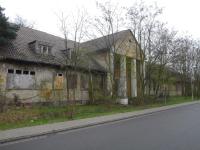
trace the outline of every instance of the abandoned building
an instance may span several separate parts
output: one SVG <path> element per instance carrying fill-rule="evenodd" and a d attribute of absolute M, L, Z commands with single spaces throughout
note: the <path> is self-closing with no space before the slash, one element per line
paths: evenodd
<path fill-rule="evenodd" d="M 17 37 L 8 46 L 0 47 L 0 61 L 1 91 L 9 98 L 13 98 L 16 94 L 19 99 L 25 102 L 34 102 L 48 100 L 63 100 L 72 99 L 73 94 L 75 100 L 89 100 L 89 80 L 92 78 L 94 90 L 106 94 L 114 92 L 121 98 L 136 97 L 138 93 L 137 69 L 140 64 L 140 58 L 138 54 L 140 50 L 135 38 L 130 30 L 125 30 L 114 34 L 113 37 L 116 44 L 109 47 L 107 43 L 107 36 L 81 43 L 78 43 L 81 49 L 84 53 L 91 54 L 84 57 L 86 55 L 81 55 L 83 61 L 78 62 L 75 70 L 71 65 L 66 63 L 66 58 L 62 57 L 68 53 L 68 59 L 71 59 L 73 52 L 74 42 L 70 40 L 67 40 L 67 49 L 64 39 L 47 33 L 25 27 L 21 27 L 17 33 Z M 112 82 L 116 83 L 115 91 L 111 90 Z M 114 53 L 112 51 L 113 47 L 117 47 Z M 113 80 L 110 80 L 112 73 L 114 77 Z M 70 69 L 70 74 L 66 75 Z M 69 97 L 67 97 L 67 93 L 69 93 Z"/>
<path fill-rule="evenodd" d="M 161 97 L 168 96 L 179 96 L 183 95 L 183 88 L 186 87 L 188 92 L 191 91 L 190 87 L 190 79 L 185 80 L 184 84 L 187 84 L 187 86 L 182 85 L 182 79 L 181 74 L 171 67 L 165 67 L 164 69 L 164 73 L 165 75 L 163 79 L 163 75 L 159 75 L 159 72 L 161 68 L 160 65 L 156 64 L 155 66 L 155 64 L 151 66 L 151 70 L 150 74 L 151 76 L 147 87 L 146 88 L 146 93 L 149 95 L 155 95 L 161 98 Z M 146 65 L 146 69 L 148 67 L 147 63 Z M 147 73 L 148 73 L 147 69 L 146 72 Z M 149 73 L 148 76 L 149 78 Z M 161 82 L 158 82 L 159 81 Z"/>

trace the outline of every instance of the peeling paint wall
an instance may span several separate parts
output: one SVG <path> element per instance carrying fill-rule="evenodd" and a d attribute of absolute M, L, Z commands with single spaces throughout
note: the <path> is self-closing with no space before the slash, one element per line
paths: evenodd
<path fill-rule="evenodd" d="M 7 74 L 7 78 L 6 87 L 8 89 L 35 89 L 35 77 L 30 75 L 25 75 L 21 74 L 23 75 L 13 74 Z"/>
<path fill-rule="evenodd" d="M 0 72 L 1 80 L 0 87 L 1 91 L 5 91 L 6 87 L 6 68 L 5 64 L 1 64 L 0 62 Z"/>
<path fill-rule="evenodd" d="M 67 100 L 67 94 L 66 85 L 67 83 L 65 73 L 64 71 L 59 69 L 59 68 L 47 66 L 28 64 L 20 64 L 4 62 L 0 62 L 0 75 L 3 79 L 1 85 L 3 91 L 6 91 L 6 96 L 9 98 L 13 98 L 15 93 L 16 94 L 17 94 L 20 100 L 24 102 L 32 102 L 43 101 L 47 100 L 45 96 L 40 93 L 45 92 L 47 92 L 47 89 L 52 92 L 49 96 L 48 100 Z M 89 100 L 88 90 L 82 90 L 81 87 L 81 80 L 80 75 L 81 77 L 82 72 L 78 72 L 77 75 L 77 87 L 75 90 L 75 99 L 78 100 Z M 22 74 L 10 73 L 8 73 L 8 69 L 14 69 L 14 71 L 18 70 L 22 70 Z M 69 91 L 70 99 L 73 100 L 73 94 L 74 90 L 70 89 Z M 29 71 L 29 75 L 24 75 L 23 72 L 24 70 Z M 34 71 L 35 73 L 34 75 L 30 75 L 30 71 Z M 43 83 L 45 83 L 46 88 L 42 89 L 42 87 Z"/>

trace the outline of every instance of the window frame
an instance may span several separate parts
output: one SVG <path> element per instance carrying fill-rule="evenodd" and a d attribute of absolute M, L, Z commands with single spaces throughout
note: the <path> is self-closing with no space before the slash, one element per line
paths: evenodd
<path fill-rule="evenodd" d="M 7 73 L 10 74 L 15 74 L 15 69 L 8 69 Z M 13 72 L 10 72 L 11 71 Z"/>
<path fill-rule="evenodd" d="M 30 71 L 30 75 L 33 76 L 37 75 L 36 74 L 36 72 L 34 71 Z"/>
<path fill-rule="evenodd" d="M 15 74 L 20 75 L 22 75 L 23 71 L 20 69 L 16 69 L 15 72 Z"/>
<path fill-rule="evenodd" d="M 59 77 L 63 77 L 64 76 L 63 73 L 56 73 L 56 76 Z"/>
<path fill-rule="evenodd" d="M 25 75 L 29 75 L 29 70 L 23 70 L 23 73 L 21 74 Z"/>
<path fill-rule="evenodd" d="M 48 55 L 50 51 L 50 46 L 41 44 L 39 44 L 40 53 L 46 55 Z"/>
<path fill-rule="evenodd" d="M 87 91 L 89 88 L 89 75 L 87 74 L 81 74 L 80 79 L 80 89 L 83 91 Z"/>
<path fill-rule="evenodd" d="M 67 79 L 68 77 L 67 82 L 67 87 L 70 89 L 77 89 L 78 85 L 78 75 L 76 74 L 72 74 L 68 75 Z"/>

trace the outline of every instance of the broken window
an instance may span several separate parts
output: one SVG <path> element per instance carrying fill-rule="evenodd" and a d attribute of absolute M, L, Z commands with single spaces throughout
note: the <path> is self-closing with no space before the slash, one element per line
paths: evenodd
<path fill-rule="evenodd" d="M 14 74 L 14 69 L 8 69 L 8 73 L 10 74 Z"/>
<path fill-rule="evenodd" d="M 22 70 L 16 70 L 16 74 L 22 74 Z"/>
<path fill-rule="evenodd" d="M 61 73 L 57 73 L 57 77 L 58 76 L 62 77 L 64 75 Z"/>
<path fill-rule="evenodd" d="M 30 75 L 35 75 L 35 71 L 30 71 Z"/>
<path fill-rule="evenodd" d="M 29 71 L 24 70 L 23 73 L 24 75 L 28 75 L 29 73 Z"/>

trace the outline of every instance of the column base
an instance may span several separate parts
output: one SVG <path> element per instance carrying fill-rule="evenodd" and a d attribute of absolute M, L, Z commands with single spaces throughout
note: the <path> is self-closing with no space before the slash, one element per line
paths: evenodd
<path fill-rule="evenodd" d="M 128 98 L 120 98 L 119 100 L 118 98 L 118 103 L 124 105 L 128 105 Z"/>

